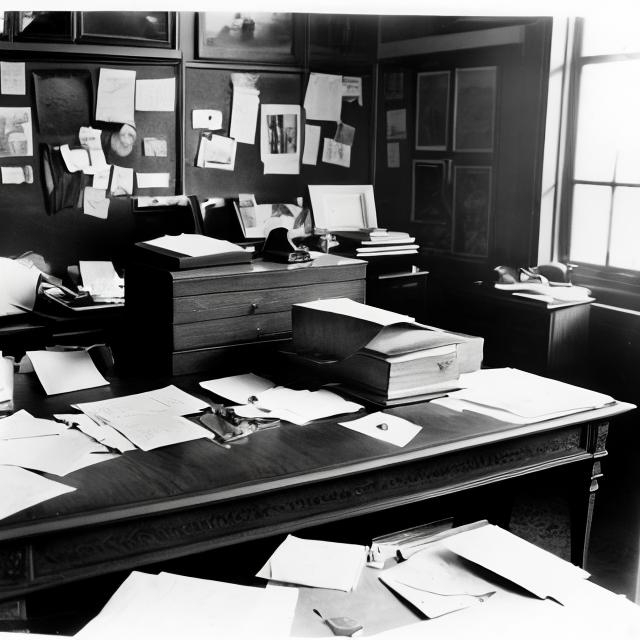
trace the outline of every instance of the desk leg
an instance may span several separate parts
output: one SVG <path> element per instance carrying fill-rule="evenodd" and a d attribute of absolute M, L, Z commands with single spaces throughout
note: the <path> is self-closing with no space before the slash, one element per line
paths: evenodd
<path fill-rule="evenodd" d="M 588 464 L 586 471 L 586 478 L 583 474 L 577 482 L 581 483 L 572 494 L 574 498 L 571 502 L 571 562 L 584 568 L 586 566 L 596 494 L 599 487 L 598 480 L 603 477 L 600 460 L 596 460 Z"/>

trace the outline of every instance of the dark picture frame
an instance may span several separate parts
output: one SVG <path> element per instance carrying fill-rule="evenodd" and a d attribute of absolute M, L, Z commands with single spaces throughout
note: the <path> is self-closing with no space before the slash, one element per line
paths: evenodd
<path fill-rule="evenodd" d="M 74 36 L 74 29 L 73 12 L 69 11 L 17 11 L 11 13 L 11 25 L 12 41 L 69 42 L 73 42 Z M 6 19 L 9 12 L 5 12 Z"/>
<path fill-rule="evenodd" d="M 254 62 L 270 64 L 287 64 L 296 65 L 300 63 L 299 56 L 301 42 L 304 38 L 305 24 L 303 15 L 291 13 L 272 13 L 251 11 L 243 13 L 237 12 L 198 12 L 197 17 L 197 30 L 198 36 L 197 51 L 199 59 L 232 60 L 240 62 Z"/>
<path fill-rule="evenodd" d="M 413 160 L 411 223 L 421 224 L 421 245 L 426 249 L 451 252 L 452 244 L 452 226 L 453 222 L 448 189 L 448 162 L 443 160 Z"/>
<path fill-rule="evenodd" d="M 78 12 L 77 23 L 77 41 L 83 43 L 107 44 L 125 46 L 164 48 L 175 48 L 175 12 L 129 11 L 90 11 L 88 12 Z"/>
<path fill-rule="evenodd" d="M 450 81 L 451 75 L 450 71 L 418 72 L 416 83 L 416 121 L 415 125 L 416 137 L 416 150 L 446 150 L 448 142 Z"/>
<path fill-rule="evenodd" d="M 457 166 L 454 173 L 453 188 L 453 250 L 455 254 L 473 257 L 487 257 L 489 249 L 489 223 L 491 207 L 492 187 L 492 169 L 488 166 Z"/>
<path fill-rule="evenodd" d="M 11 12 L 5 11 L 0 11 L 0 41 L 9 39 L 11 32 Z"/>
<path fill-rule="evenodd" d="M 454 112 L 454 151 L 487 152 L 492 152 L 494 147 L 494 135 L 496 100 L 497 70 L 495 66 L 486 67 L 464 68 L 456 69 L 456 82 Z"/>

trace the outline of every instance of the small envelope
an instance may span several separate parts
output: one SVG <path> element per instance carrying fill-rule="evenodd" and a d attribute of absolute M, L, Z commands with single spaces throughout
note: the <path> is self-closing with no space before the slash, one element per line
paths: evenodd
<path fill-rule="evenodd" d="M 205 109 L 201 110 L 192 110 L 192 128 L 196 129 L 217 130 L 222 128 L 222 112 L 218 110 L 208 110 Z"/>
<path fill-rule="evenodd" d="M 402 418 L 381 412 L 376 412 L 352 421 L 337 423 L 342 426 L 372 437 L 376 438 L 397 446 L 404 446 L 413 439 L 422 428 Z"/>

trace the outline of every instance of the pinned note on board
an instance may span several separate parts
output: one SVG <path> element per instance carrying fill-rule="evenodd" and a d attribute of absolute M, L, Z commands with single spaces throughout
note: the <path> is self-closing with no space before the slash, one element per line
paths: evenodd
<path fill-rule="evenodd" d="M 218 110 L 206 109 L 194 109 L 192 112 L 192 128 L 196 129 L 217 130 L 222 128 L 222 112 Z"/>

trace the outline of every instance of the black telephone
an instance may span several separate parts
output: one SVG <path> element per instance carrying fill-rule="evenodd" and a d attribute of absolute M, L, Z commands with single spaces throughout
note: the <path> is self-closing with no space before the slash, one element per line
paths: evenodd
<path fill-rule="evenodd" d="M 312 260 L 310 253 L 306 250 L 297 248 L 288 236 L 288 229 L 284 227 L 277 227 L 270 231 L 264 243 L 262 253 L 264 259 L 276 262 L 293 263 L 307 262 Z"/>

